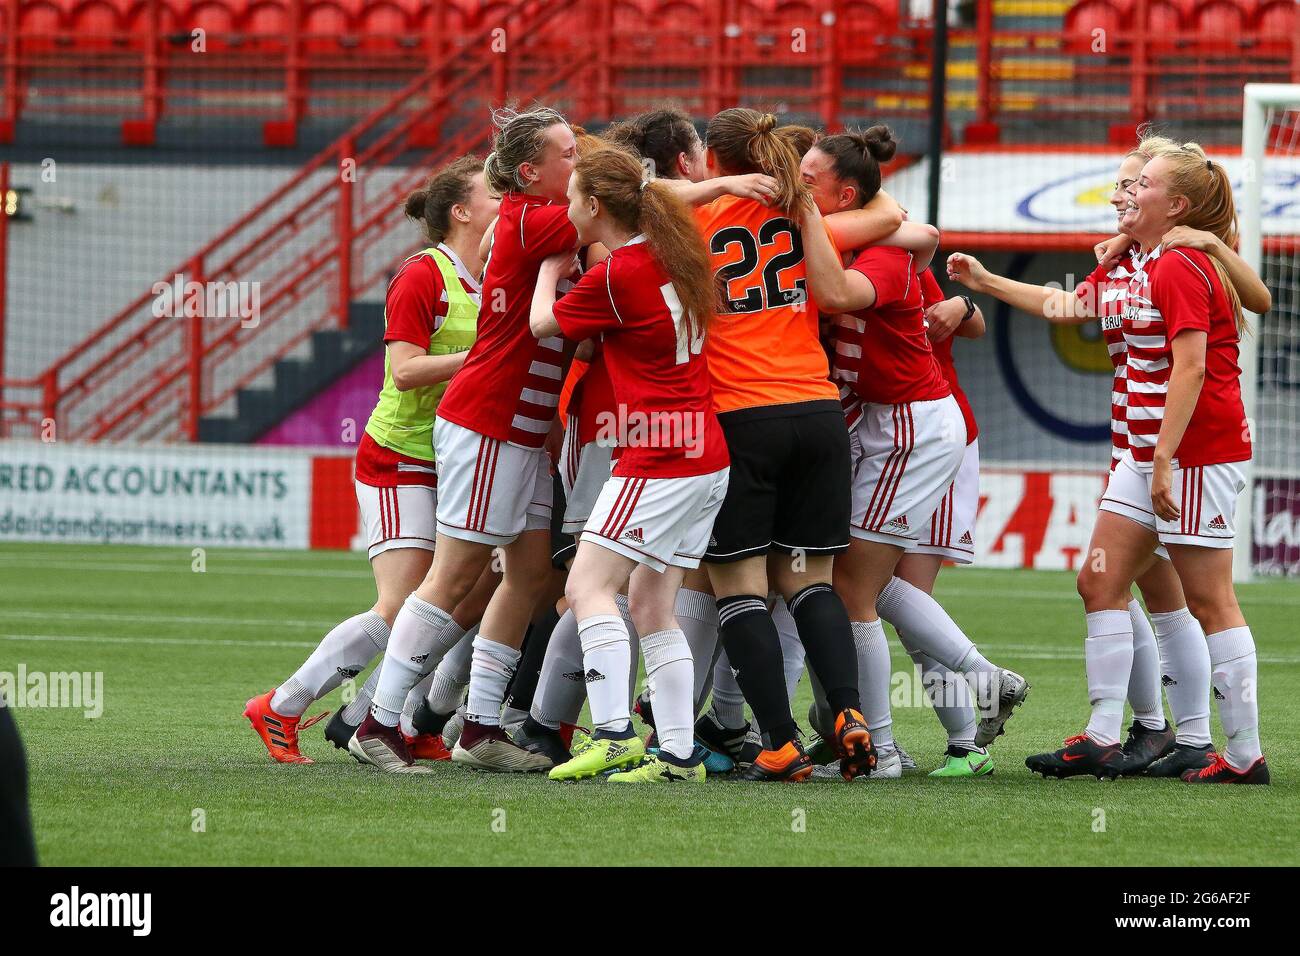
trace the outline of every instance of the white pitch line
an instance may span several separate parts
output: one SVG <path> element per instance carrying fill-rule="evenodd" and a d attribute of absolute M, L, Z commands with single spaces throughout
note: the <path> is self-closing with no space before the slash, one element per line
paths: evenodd
<path fill-rule="evenodd" d="M 307 578 L 350 578 L 371 580 L 372 575 L 368 570 L 351 570 L 272 568 L 244 568 L 212 566 L 210 561 L 204 572 L 193 572 L 188 558 L 180 558 L 174 563 L 139 564 L 80 562 L 29 561 L 9 560 L 7 556 L 0 556 L 0 569 L 11 568 L 65 570 L 81 573 L 89 571 L 120 572 L 145 572 L 152 573 L 167 572 L 189 574 L 226 575 Z"/>
<path fill-rule="evenodd" d="M 339 622 L 294 619 L 209 617 L 203 616 L 180 616 L 160 614 L 121 614 L 98 612 L 77 612 L 5 609 L 2 613 L 4 617 L 41 620 L 103 621 L 162 624 L 196 624 L 220 626 L 259 627 L 295 627 L 327 630 L 334 627 Z"/>
<path fill-rule="evenodd" d="M 196 646 L 282 647 L 305 648 L 316 648 L 317 642 L 259 640 L 162 638 L 142 637 L 113 637 L 98 635 L 39 635 L 0 633 L 0 640 L 19 642 L 44 642 L 126 644 Z"/>

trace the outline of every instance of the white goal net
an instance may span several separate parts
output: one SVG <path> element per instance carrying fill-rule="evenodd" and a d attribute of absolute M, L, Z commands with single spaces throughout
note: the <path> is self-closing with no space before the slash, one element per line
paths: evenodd
<path fill-rule="evenodd" d="M 1241 354 L 1243 396 L 1253 428 L 1255 451 L 1238 515 L 1235 566 L 1237 580 L 1246 580 L 1253 574 L 1300 575 L 1300 204 L 1294 199 L 1300 179 L 1300 84 L 1250 84 L 1245 87 L 1243 126 L 1243 166 L 1238 199 L 1241 218 L 1241 255 L 1257 269 L 1272 293 L 1272 308 L 1266 316 L 1247 315 L 1254 333 L 1243 338 Z"/>

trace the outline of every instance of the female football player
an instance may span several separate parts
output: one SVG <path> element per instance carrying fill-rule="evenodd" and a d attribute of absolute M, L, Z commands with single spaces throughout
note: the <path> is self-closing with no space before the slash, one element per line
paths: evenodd
<path fill-rule="evenodd" d="M 1121 750 L 1120 774 L 1171 777 L 1208 764 L 1212 750 L 1208 710 L 1210 661 L 1205 638 L 1197 619 L 1189 612 L 1181 584 L 1164 547 L 1158 547 L 1135 579 L 1151 616 L 1150 625 L 1135 598 L 1128 605 L 1135 640 L 1126 694 L 1135 717 Z M 1127 392 L 1128 364 L 1122 320 L 1128 298 L 1130 278 L 1137 272 L 1139 252 L 1126 236 L 1115 261 L 1104 248 L 1098 253 L 1103 262 L 1071 293 L 1017 282 L 989 273 L 975 258 L 958 253 L 949 258 L 949 273 L 974 291 L 985 292 L 1023 311 L 1059 323 L 1081 323 L 1098 317 L 1114 368 L 1111 407 L 1112 450 L 1110 468 L 1113 473 L 1128 447 Z M 1243 260 L 1211 234 L 1176 227 L 1166 236 L 1168 249 L 1186 243 L 1202 245 L 1222 262 L 1242 301 L 1255 311 L 1266 312 L 1271 304 L 1268 290 Z M 1178 148 L 1170 139 L 1148 135 L 1121 162 L 1111 200 L 1121 224 L 1128 207 L 1127 191 L 1150 159 Z M 1170 728 L 1164 718 L 1159 696 L 1163 682 L 1176 727 Z M 1104 734 L 1108 722 L 1093 732 Z M 1115 520 L 1102 514 L 1099 521 Z"/>
<path fill-rule="evenodd" d="M 385 376 L 378 402 L 367 423 L 356 456 L 356 492 L 378 594 L 374 607 L 335 626 L 297 672 L 272 691 L 248 701 L 245 712 L 275 761 L 308 764 L 297 743 L 301 717 L 311 703 L 362 671 L 388 643 L 390 628 L 403 601 L 428 571 L 434 545 L 437 482 L 431 434 L 433 415 L 453 373 L 460 368 L 474 339 L 480 298 L 479 240 L 497 212 L 498 201 L 488 193 L 481 160 L 466 155 L 446 166 L 406 199 L 405 214 L 422 225 L 430 246 L 405 261 L 389 284 L 385 308 Z M 487 588 L 455 609 L 450 635 L 476 624 L 490 591 L 490 581 Z"/>
<path fill-rule="evenodd" d="M 577 265 L 570 256 L 552 256 L 542 267 L 532 305 L 531 328 L 538 339 L 558 333 L 575 342 L 600 335 L 621 418 L 617 462 L 582 533 L 565 592 L 577 620 L 594 731 L 589 745 L 549 774 L 555 780 L 578 779 L 618 768 L 634 768 L 610 777 L 611 783 L 702 781 L 706 775 L 693 741 L 695 699 L 690 647 L 673 611 L 686 570 L 698 566 L 727 488 L 728 451 L 712 407 L 708 374 L 701 351 L 717 303 L 708 260 L 687 208 L 665 183 L 644 177 L 641 162 L 627 151 L 613 147 L 594 151 L 579 160 L 569 187 L 569 215 L 583 244 L 601 243 L 610 253 L 557 302 L 556 284 Z M 626 584 L 630 611 L 639 633 L 657 720 L 658 754 L 641 765 L 646 750 L 632 728 L 628 706 L 630 642 L 614 597 Z"/>
<path fill-rule="evenodd" d="M 1132 624 L 1126 609 L 1130 586 L 1159 544 L 1166 548 L 1193 614 L 1206 634 L 1214 690 L 1228 743 L 1224 755 L 1209 753 L 1203 766 L 1186 768 L 1181 777 L 1187 782 L 1267 784 L 1270 776 L 1259 743 L 1254 639 L 1238 606 L 1231 578 L 1235 503 L 1244 482 L 1237 464 L 1250 458 L 1252 445 L 1239 390 L 1238 341 L 1244 326 L 1240 299 L 1224 265 L 1195 248 L 1165 248 L 1163 238 L 1177 225 L 1213 233 L 1226 248 L 1236 245 L 1236 213 L 1228 173 L 1193 143 L 1151 158 L 1127 189 L 1128 203 L 1120 227 L 1139 247 L 1122 322 L 1126 342 L 1128 446 L 1107 487 L 1090 547 L 1104 549 L 1106 564 L 1089 563 L 1080 573 L 1078 584 L 1088 617 L 1085 651 L 1092 716 L 1084 733 L 1067 740 L 1063 750 L 1027 758 L 1027 766 L 1040 773 L 1066 776 L 1081 772 L 1114 777 L 1124 759 L 1117 740 L 1122 713 L 1123 682 L 1131 668 Z"/>
<path fill-rule="evenodd" d="M 880 757 L 880 776 L 899 776 L 902 760 L 893 742 L 888 698 L 890 665 L 881 616 L 890 620 L 910 645 L 976 682 L 976 695 L 988 714 L 976 732 L 981 746 L 995 735 L 1028 690 L 1023 677 L 989 663 L 929 595 L 894 576 L 896 566 L 920 533 L 919 515 L 929 517 L 938 507 L 960 469 L 967 445 L 965 420 L 931 348 L 926 332 L 918 269 L 928 266 L 928 255 L 918 260 L 906 250 L 882 245 L 867 247 L 846 270 L 826 233 L 818 205 L 836 208 L 874 196 L 880 185 L 880 163 L 893 157 L 896 146 L 888 127 L 877 126 L 863 132 L 823 137 L 804 159 L 804 170 L 818 200 L 805 205 L 801 221 L 812 297 L 824 311 L 842 313 L 835 327 L 835 378 L 850 387 L 861 408 L 847 410 L 854 423 L 852 543 L 835 567 L 836 588 L 850 609 L 867 720 Z"/>

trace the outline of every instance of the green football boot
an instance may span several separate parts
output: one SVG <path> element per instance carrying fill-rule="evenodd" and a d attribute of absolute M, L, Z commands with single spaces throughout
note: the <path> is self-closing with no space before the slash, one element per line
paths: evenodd
<path fill-rule="evenodd" d="M 987 776 L 993 772 L 994 768 L 991 756 L 985 751 L 968 751 L 963 748 L 949 747 L 947 751 L 944 765 L 928 774 L 929 777 L 954 778 Z"/>
<path fill-rule="evenodd" d="M 580 743 L 575 740 L 575 754 L 569 761 L 554 767 L 549 772 L 549 779 L 557 781 L 578 780 L 597 776 L 607 771 L 634 767 L 646 757 L 644 744 L 638 736 L 634 735 L 624 739 L 598 738 L 594 737 Z"/>

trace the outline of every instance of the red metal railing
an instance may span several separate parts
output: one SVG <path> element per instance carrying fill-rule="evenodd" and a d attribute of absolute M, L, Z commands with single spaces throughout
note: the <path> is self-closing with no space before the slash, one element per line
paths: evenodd
<path fill-rule="evenodd" d="M 407 250 L 394 244 L 397 201 L 440 161 L 484 145 L 491 129 L 482 119 L 490 104 L 481 91 L 489 86 L 503 99 L 507 87 L 525 100 L 555 94 L 584 64 L 575 59 L 564 68 L 516 75 L 508 58 L 494 55 L 488 42 L 496 25 L 487 25 L 448 60 L 411 83 L 388 104 L 357 125 L 249 211 L 158 281 L 211 291 L 235 283 L 254 283 L 260 305 L 254 326 L 237 315 L 197 318 L 174 310 L 160 316 L 158 282 L 33 378 L 5 383 L 4 433 L 31 432 L 42 417 L 57 418 L 60 437 L 95 440 L 196 438 L 199 418 L 218 409 L 319 329 L 346 325 L 350 303 L 375 285 Z M 526 55 L 528 44 L 543 40 L 552 15 L 543 7 L 518 0 L 497 10 Z M 450 135 L 437 135 L 443 126 L 454 127 Z"/>
<path fill-rule="evenodd" d="M 304 0 L 255 5 L 249 0 L 147 0 L 137 15 L 135 0 L 70 5 L 57 25 L 27 12 L 52 9 L 46 0 L 4 0 L 4 101 L 0 113 L 0 140 L 10 135 L 22 112 L 124 116 L 127 142 L 149 143 L 160 116 L 237 115 L 263 118 L 267 143 L 286 145 L 301 117 L 359 116 L 382 103 L 396 85 L 434 67 L 497 15 L 498 4 L 479 0 L 406 0 L 399 4 L 358 1 L 328 33 Z M 866 108 L 896 102 L 902 111 L 924 110 L 925 96 L 901 95 L 896 81 L 901 74 L 925 70 L 929 28 L 899 23 L 897 0 L 579 0 L 566 4 L 537 0 L 528 7 L 551 6 L 575 28 L 553 37 L 551 52 L 578 50 L 589 65 L 578 85 L 583 117 L 605 119 L 638 97 L 627 79 L 649 67 L 693 73 L 685 89 L 704 112 L 755 94 L 803 105 L 833 125 L 842 95 L 851 88 Z M 1057 30 L 1018 31 L 985 0 L 973 29 L 952 31 L 954 50 L 972 46 L 977 69 L 965 98 L 981 125 L 1012 114 L 1047 118 L 1124 113 L 1134 122 L 1194 103 L 1215 115 L 1230 116 L 1240 97 L 1209 90 L 1216 78 L 1300 81 L 1300 18 L 1283 0 L 1241 0 L 1238 33 L 1219 35 L 1222 0 L 1081 0 Z M 1042 89 L 1027 97 L 1015 84 L 1042 57 L 1064 58 L 1067 67 L 1036 78 Z M 762 85 L 761 71 L 776 66 L 808 69 L 814 79 Z M 203 53 L 195 52 L 191 29 L 205 26 Z M 1104 50 L 1097 49 L 1097 28 L 1105 28 Z M 661 88 L 642 94 L 642 99 L 671 92 Z M 273 5 L 279 20 L 262 19 Z M 1103 85 L 1121 92 L 1097 95 Z"/>

